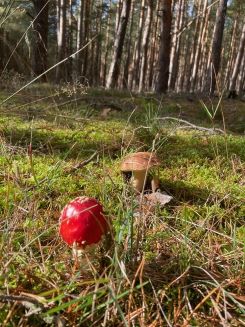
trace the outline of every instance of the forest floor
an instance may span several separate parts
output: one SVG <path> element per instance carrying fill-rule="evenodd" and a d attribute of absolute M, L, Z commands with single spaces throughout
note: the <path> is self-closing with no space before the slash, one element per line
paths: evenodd
<path fill-rule="evenodd" d="M 43 326 L 55 324 L 63 326 L 244 326 L 245 302 L 245 256 L 244 252 L 245 228 L 244 224 L 245 210 L 245 102 L 238 100 L 224 100 L 217 108 L 218 100 L 203 99 L 203 104 L 197 97 L 173 96 L 158 98 L 153 95 L 136 96 L 121 92 L 110 91 L 74 89 L 69 85 L 59 89 L 47 86 L 40 87 L 34 86 L 3 103 L 11 93 L 0 92 L 0 213 L 0 326 Z M 99 272 L 98 267 L 102 249 L 95 249 L 80 259 L 79 267 L 75 267 L 71 251 L 58 236 L 59 214 L 68 201 L 80 195 L 95 197 L 103 203 L 106 214 L 112 218 L 115 244 L 111 255 L 110 266 L 103 272 Z M 120 161 L 129 152 L 155 150 L 162 162 L 159 172 L 162 190 L 174 198 L 163 208 L 158 208 L 149 216 L 135 219 L 134 212 L 135 208 L 134 195 L 128 193 L 120 172 Z M 90 162 L 77 169 L 78 164 L 90 158 Z"/>

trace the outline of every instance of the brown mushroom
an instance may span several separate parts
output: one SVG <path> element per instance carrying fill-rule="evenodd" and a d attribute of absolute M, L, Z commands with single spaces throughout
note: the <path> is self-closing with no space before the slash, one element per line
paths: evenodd
<path fill-rule="evenodd" d="M 136 152 L 138 153 L 133 153 L 126 156 L 123 160 L 121 164 L 121 171 L 124 173 L 130 172 L 132 173 L 131 182 L 132 186 L 139 192 L 142 192 L 148 172 L 151 168 L 156 167 L 160 165 L 160 162 L 155 153 L 151 152 Z M 154 177 L 151 183 L 153 189 L 153 193 L 158 187 L 158 179 Z"/>

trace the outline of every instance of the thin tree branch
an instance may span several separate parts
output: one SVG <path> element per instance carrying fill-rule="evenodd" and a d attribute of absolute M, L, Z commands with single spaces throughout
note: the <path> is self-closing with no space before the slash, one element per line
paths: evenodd
<path fill-rule="evenodd" d="M 175 121 L 178 123 L 183 123 L 187 125 L 188 126 L 181 126 L 180 128 L 184 129 L 185 128 L 190 128 L 198 130 L 205 131 L 210 133 L 221 132 L 219 133 L 224 134 L 224 131 L 218 128 L 208 128 L 200 126 L 195 125 L 185 120 L 173 117 L 159 117 L 161 118 L 157 118 L 157 120 L 162 120 L 162 121 L 166 120 L 170 120 Z"/>
<path fill-rule="evenodd" d="M 68 170 L 69 174 L 71 172 L 73 172 L 84 167 L 86 165 L 90 163 L 99 153 L 99 151 L 95 151 L 89 158 L 77 164 Z"/>

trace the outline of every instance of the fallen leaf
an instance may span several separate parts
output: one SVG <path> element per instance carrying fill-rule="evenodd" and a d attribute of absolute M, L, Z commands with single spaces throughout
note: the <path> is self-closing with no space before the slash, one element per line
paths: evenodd
<path fill-rule="evenodd" d="M 161 207 L 170 202 L 171 201 L 173 197 L 166 194 L 167 193 L 156 192 L 152 192 L 154 193 L 147 194 L 145 195 L 146 199 L 152 203 L 154 205 L 160 205 Z"/>

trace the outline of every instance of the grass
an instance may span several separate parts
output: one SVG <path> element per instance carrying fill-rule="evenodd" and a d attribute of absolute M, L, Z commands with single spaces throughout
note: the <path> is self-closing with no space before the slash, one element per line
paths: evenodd
<path fill-rule="evenodd" d="M 108 92 L 100 90 L 88 90 L 87 94 L 78 94 L 65 89 L 57 91 L 45 84 L 45 87 L 33 87 L 1 106 L 0 111 L 0 254 L 1 258 L 0 293 L 0 325 L 5 326 L 42 326 L 58 324 L 72 326 L 243 326 L 245 309 L 244 302 L 244 280 L 245 258 L 244 254 L 245 180 L 245 141 L 239 114 L 237 125 L 233 115 L 230 122 L 229 108 L 232 104 L 228 100 L 223 103 L 227 133 L 223 135 L 211 135 L 202 131 L 180 129 L 180 123 L 162 121 L 157 118 L 165 116 L 178 117 L 211 129 L 211 123 L 197 100 L 189 101 L 183 97 L 158 99 L 151 95 L 136 97 L 126 93 Z M 71 251 L 58 236 L 59 213 L 68 201 L 79 195 L 96 196 L 103 204 L 107 215 L 112 219 L 114 234 L 114 246 L 111 252 L 107 269 L 100 271 L 100 261 L 103 245 L 90 251 L 79 259 L 79 266 L 75 268 Z M 129 152 L 155 149 L 162 162 L 159 172 L 162 190 L 173 196 L 173 200 L 163 208 L 156 208 L 154 213 L 134 218 L 135 200 L 122 179 L 119 168 L 122 157 Z M 98 153 L 92 161 L 80 169 L 72 169 L 80 162 L 89 158 L 94 152 Z M 222 116 L 219 111 L 214 124 L 218 127 L 223 127 Z M 244 103 L 234 102 L 238 112 L 244 113 Z M 8 94 L 1 92 L 0 97 L 3 101 Z M 104 108 L 111 109 L 104 115 L 100 115 Z"/>

